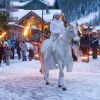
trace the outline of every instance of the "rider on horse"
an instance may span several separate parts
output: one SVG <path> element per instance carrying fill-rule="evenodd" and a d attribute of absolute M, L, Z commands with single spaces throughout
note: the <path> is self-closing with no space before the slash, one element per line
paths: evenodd
<path fill-rule="evenodd" d="M 52 21 L 50 25 L 50 29 L 51 33 L 50 39 L 53 41 L 52 48 L 52 52 L 54 52 L 57 44 L 57 39 L 60 35 L 64 33 L 65 30 L 63 22 L 60 20 L 60 16 L 62 16 L 58 13 L 56 13 L 56 15 L 55 13 Z"/>

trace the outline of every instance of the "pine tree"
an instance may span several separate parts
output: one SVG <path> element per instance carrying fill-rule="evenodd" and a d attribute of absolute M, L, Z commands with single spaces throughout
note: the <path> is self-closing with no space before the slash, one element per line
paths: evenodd
<path fill-rule="evenodd" d="M 0 12 L 0 32 L 8 30 L 8 25 L 7 25 L 9 21 L 9 16 L 8 12 L 4 11 L 5 12 Z"/>

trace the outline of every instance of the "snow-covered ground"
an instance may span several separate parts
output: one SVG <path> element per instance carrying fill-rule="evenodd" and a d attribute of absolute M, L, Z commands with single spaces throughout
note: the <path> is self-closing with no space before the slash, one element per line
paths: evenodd
<path fill-rule="evenodd" d="M 96 60 L 90 59 L 90 62 L 88 63 L 84 63 L 80 61 L 76 62 L 74 62 L 74 66 L 73 71 L 72 73 L 67 73 L 65 69 L 65 81 L 67 89 L 67 91 L 63 91 L 59 88 L 57 87 L 58 69 L 51 71 L 50 72 L 50 85 L 46 87 L 43 77 L 39 71 L 40 67 L 40 62 L 36 60 L 24 62 L 16 60 L 11 61 L 11 65 L 9 66 L 5 66 L 5 64 L 2 64 L 1 68 L 0 66 L 0 100 L 100 100 L 100 57 Z"/>

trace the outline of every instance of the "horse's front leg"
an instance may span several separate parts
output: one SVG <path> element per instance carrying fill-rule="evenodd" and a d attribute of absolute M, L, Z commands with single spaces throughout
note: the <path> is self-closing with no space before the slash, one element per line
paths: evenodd
<path fill-rule="evenodd" d="M 61 77 L 59 72 L 58 84 L 59 89 L 61 86 L 62 88 L 61 81 Z"/>
<path fill-rule="evenodd" d="M 46 85 L 49 85 L 49 78 L 48 80 L 49 76 L 49 70 L 47 71 L 46 69 L 45 74 L 45 79 Z"/>
<path fill-rule="evenodd" d="M 62 87 L 62 90 L 66 91 L 66 89 L 64 79 L 64 67 L 62 63 L 60 62 L 58 65 L 60 73 L 59 71 L 59 73 L 58 86 L 58 87 Z"/>

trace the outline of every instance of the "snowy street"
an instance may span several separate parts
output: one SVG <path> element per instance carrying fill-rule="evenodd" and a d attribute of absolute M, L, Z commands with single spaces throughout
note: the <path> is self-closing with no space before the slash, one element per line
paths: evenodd
<path fill-rule="evenodd" d="M 26 61 L 28 62 L 21 62 L 16 60 L 12 61 L 11 60 L 11 65 L 9 66 L 2 65 L 0 69 L 0 100 L 100 100 L 100 62 L 100 58 L 97 59 L 99 60 L 90 60 L 90 63 L 75 62 L 74 64 L 74 68 L 72 73 L 67 73 L 65 69 L 65 81 L 66 83 L 67 91 L 63 91 L 59 88 L 57 86 L 58 71 L 57 69 L 50 72 L 50 85 L 48 86 L 45 85 L 45 80 L 44 82 L 43 77 L 39 71 L 40 67 L 40 62 L 35 60 L 31 61 L 33 62 Z"/>
<path fill-rule="evenodd" d="M 100 100 L 100 0 L 0 0 L 0 100 Z M 44 69 L 45 73 L 41 74 L 43 67 L 43 63 L 45 67 Z M 48 70 L 54 68 L 56 69 L 52 70 L 48 73 Z M 67 65 L 67 69 L 63 69 L 65 65 Z M 49 81 L 47 80 L 49 75 Z M 40 63 L 39 59 L 41 60 L 41 64 Z M 59 68 L 58 70 L 57 65 Z M 42 63 L 42 69 L 41 67 Z"/>

